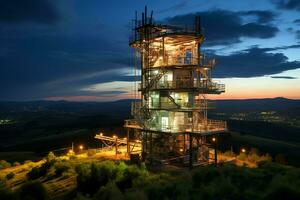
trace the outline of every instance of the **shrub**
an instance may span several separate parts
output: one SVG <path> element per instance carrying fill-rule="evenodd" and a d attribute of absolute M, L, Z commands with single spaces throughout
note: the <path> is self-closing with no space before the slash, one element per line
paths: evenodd
<path fill-rule="evenodd" d="M 29 164 L 33 162 L 30 160 L 26 160 L 25 159 L 24 164 Z"/>
<path fill-rule="evenodd" d="M 11 167 L 11 164 L 8 162 L 4 160 L 0 160 L 0 169 L 2 169 L 6 168 Z"/>
<path fill-rule="evenodd" d="M 96 149 L 88 149 L 88 153 L 87 151 L 88 156 L 94 156 L 96 153 Z"/>
<path fill-rule="evenodd" d="M 42 200 L 46 200 L 48 196 L 45 188 L 42 183 L 41 183 L 37 181 L 29 181 L 21 186 L 18 192 L 18 195 L 19 199 Z"/>
<path fill-rule="evenodd" d="M 260 158 L 256 153 L 252 153 L 251 151 L 250 155 L 249 153 L 247 158 L 249 162 L 256 163 L 260 160 Z"/>
<path fill-rule="evenodd" d="M 12 191 L 8 188 L 6 184 L 6 180 L 0 178 L 0 199 L 3 200 L 13 200 L 13 195 Z"/>
<path fill-rule="evenodd" d="M 57 176 L 61 176 L 62 174 L 70 169 L 70 166 L 66 163 L 59 163 L 55 165 L 55 175 Z"/>
<path fill-rule="evenodd" d="M 47 170 L 42 169 L 39 167 L 35 167 L 33 168 L 26 174 L 28 179 L 31 180 L 37 179 L 41 177 L 42 176 L 44 176 L 47 172 Z"/>
<path fill-rule="evenodd" d="M 227 151 L 223 153 L 224 155 L 225 156 L 232 157 L 236 156 L 234 152 L 230 151 Z"/>
<path fill-rule="evenodd" d="M 77 156 L 75 155 L 70 155 L 69 158 L 71 160 L 76 160 L 77 158 Z"/>
<path fill-rule="evenodd" d="M 283 165 L 287 164 L 285 156 L 282 154 L 277 154 L 275 157 L 275 162 L 280 163 L 278 164 L 283 164 Z"/>
<path fill-rule="evenodd" d="M 76 197 L 72 200 L 91 200 L 91 198 L 87 197 L 80 193 L 77 193 Z"/>
<path fill-rule="evenodd" d="M 288 199 L 292 200 L 295 199 L 300 199 L 300 192 L 296 189 L 290 186 L 285 184 L 284 186 L 283 184 L 269 189 L 269 191 L 265 194 L 264 199 L 267 200 L 277 200 Z"/>
<path fill-rule="evenodd" d="M 55 154 L 51 151 L 50 151 L 47 156 L 46 158 L 47 162 L 51 162 L 56 160 L 56 158 Z"/>
<path fill-rule="evenodd" d="M 29 180 L 33 180 L 41 177 L 46 175 L 50 168 L 54 165 L 55 161 L 56 160 L 50 160 L 52 161 L 47 161 L 44 163 L 39 167 L 35 167 L 31 169 L 32 170 L 27 173 L 27 176 Z"/>
<path fill-rule="evenodd" d="M 14 161 L 13 166 L 20 166 L 20 163 L 19 162 L 15 162 Z"/>
<path fill-rule="evenodd" d="M 14 178 L 15 174 L 12 172 L 11 172 L 6 175 L 6 179 L 9 180 L 13 178 Z"/>
<path fill-rule="evenodd" d="M 124 199 L 124 197 L 122 193 L 115 184 L 110 182 L 110 183 L 103 187 L 94 195 L 94 199 L 111 200 L 120 200 Z"/>
<path fill-rule="evenodd" d="M 13 192 L 9 189 L 4 187 L 1 187 L 0 185 L 0 199 L 3 200 L 13 200 L 14 198 Z"/>
<path fill-rule="evenodd" d="M 133 181 L 141 175 L 141 171 L 140 170 L 136 165 L 131 165 L 133 166 L 129 166 L 122 171 L 123 174 L 122 174 L 120 179 L 118 180 L 117 180 L 116 184 L 121 191 L 123 192 L 127 189 L 131 188 L 133 185 Z"/>
<path fill-rule="evenodd" d="M 76 167 L 77 177 L 77 186 L 78 190 L 82 192 L 84 194 L 93 194 L 97 192 L 100 187 L 106 185 L 109 181 L 114 179 L 116 174 L 115 169 L 115 164 L 112 162 L 104 162 L 100 164 L 91 163 L 90 165 L 82 164 Z"/>
<path fill-rule="evenodd" d="M 244 161 L 248 160 L 247 159 L 247 154 L 243 153 L 240 153 L 237 157 L 237 159 Z"/>

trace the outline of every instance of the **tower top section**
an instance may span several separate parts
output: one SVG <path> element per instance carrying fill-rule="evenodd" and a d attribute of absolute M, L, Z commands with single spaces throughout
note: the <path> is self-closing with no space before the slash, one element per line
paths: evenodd
<path fill-rule="evenodd" d="M 184 25 L 173 25 L 161 22 L 156 22 L 153 17 L 153 10 L 148 15 L 147 7 L 145 5 L 145 10 L 141 14 L 135 13 L 135 17 L 132 21 L 132 29 L 131 27 L 132 32 L 129 41 L 129 45 L 133 47 L 139 47 L 139 44 L 144 43 L 142 42 L 152 41 L 158 38 L 166 37 L 173 38 L 178 38 L 183 37 L 187 40 L 186 42 L 192 41 L 196 41 L 200 44 L 204 39 L 204 35 L 202 34 L 201 21 L 200 15 L 195 17 L 194 25 L 190 26 Z"/>

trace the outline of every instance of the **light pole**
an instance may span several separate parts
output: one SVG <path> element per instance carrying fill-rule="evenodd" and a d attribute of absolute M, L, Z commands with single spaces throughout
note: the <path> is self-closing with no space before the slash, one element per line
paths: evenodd
<path fill-rule="evenodd" d="M 115 140 L 115 147 L 116 155 L 117 157 L 118 147 L 118 143 L 117 145 L 118 139 L 118 138 L 115 134 L 113 137 Z"/>
<path fill-rule="evenodd" d="M 212 141 L 214 145 L 214 156 L 215 166 L 217 166 L 217 140 L 215 136 L 214 138 L 213 136 Z"/>
<path fill-rule="evenodd" d="M 79 146 L 80 152 L 81 153 L 82 153 L 83 147 L 83 145 L 81 145 Z"/>

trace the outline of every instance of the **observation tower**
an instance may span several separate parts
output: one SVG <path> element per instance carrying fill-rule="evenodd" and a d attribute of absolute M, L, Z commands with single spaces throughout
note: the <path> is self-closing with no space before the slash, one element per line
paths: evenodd
<path fill-rule="evenodd" d="M 132 35 L 129 44 L 134 50 L 134 68 L 140 82 L 135 86 L 136 98 L 132 103 L 131 113 L 133 118 L 125 121 L 124 127 L 127 129 L 127 150 L 128 154 L 133 154 L 134 143 L 130 141 L 140 141 L 141 145 L 141 153 L 142 159 L 147 159 L 151 161 L 158 160 L 165 163 L 193 166 L 217 162 L 216 145 L 217 135 L 227 130 L 226 121 L 208 119 L 207 115 L 207 111 L 213 107 L 205 97 L 209 94 L 220 94 L 225 92 L 225 85 L 213 82 L 211 75 L 211 71 L 215 67 L 216 61 L 207 59 L 202 51 L 201 46 L 205 39 L 201 29 L 200 17 L 196 15 L 193 27 L 166 25 L 155 23 L 153 19 L 153 10 L 148 16 L 146 7 L 139 21 L 137 13 L 133 22 Z"/>

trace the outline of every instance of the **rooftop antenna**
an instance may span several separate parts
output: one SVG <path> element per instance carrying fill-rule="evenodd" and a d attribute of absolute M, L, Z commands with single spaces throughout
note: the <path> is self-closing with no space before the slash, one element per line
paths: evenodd
<path fill-rule="evenodd" d="M 150 24 L 152 24 L 153 14 L 153 10 L 151 11 L 150 20 Z"/>
<path fill-rule="evenodd" d="M 135 40 L 137 38 L 137 34 L 136 30 L 137 26 L 137 11 L 135 11 L 135 31 L 134 29 L 135 36 Z"/>
<path fill-rule="evenodd" d="M 199 27 L 198 26 L 199 30 L 200 35 L 202 33 L 201 20 L 201 16 L 197 16 L 199 17 L 198 22 L 199 23 L 198 25 Z"/>
<path fill-rule="evenodd" d="M 147 6 L 145 6 L 145 24 L 147 24 Z"/>
<path fill-rule="evenodd" d="M 198 29 L 197 25 L 198 27 L 198 21 L 197 23 L 198 19 L 198 16 L 195 16 L 194 27 L 195 25 L 195 32 L 197 33 Z"/>

